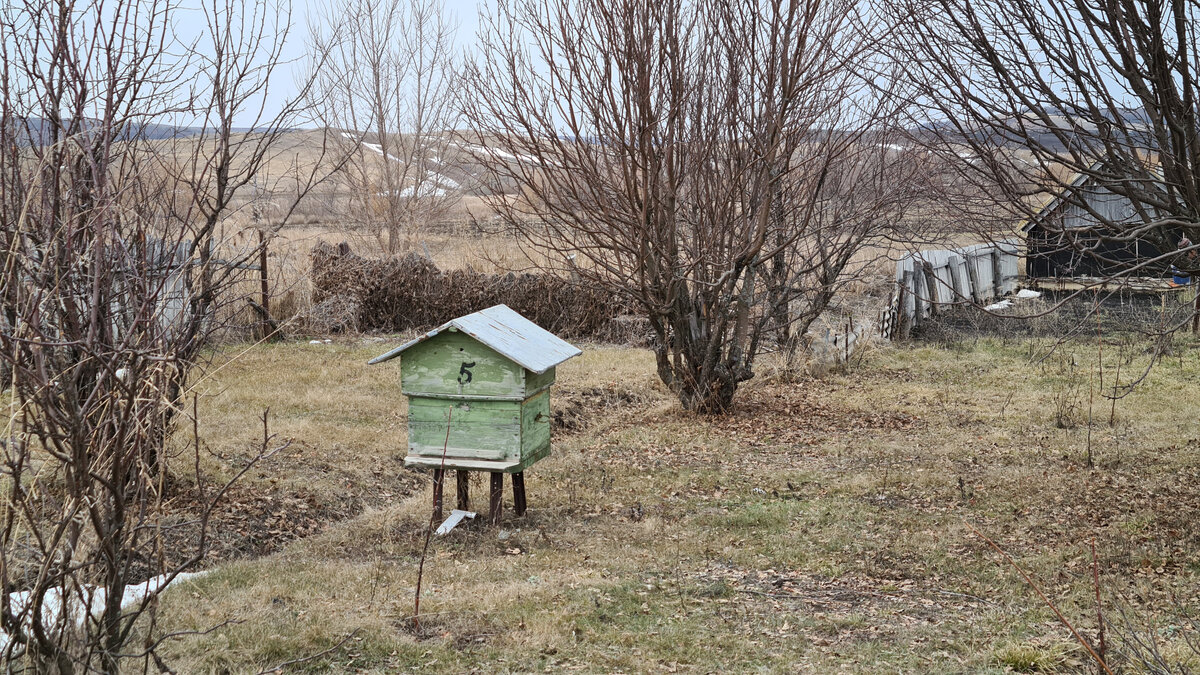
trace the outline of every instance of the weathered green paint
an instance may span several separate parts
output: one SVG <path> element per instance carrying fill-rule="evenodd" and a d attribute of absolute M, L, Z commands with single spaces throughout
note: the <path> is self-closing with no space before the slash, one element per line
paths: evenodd
<path fill-rule="evenodd" d="M 467 335 L 459 332 L 445 331 L 405 351 L 401 361 L 402 392 L 410 396 L 448 396 L 467 399 L 498 398 L 519 401 L 525 398 L 525 369 Z"/>
<path fill-rule="evenodd" d="M 406 350 L 401 359 L 402 392 L 409 397 L 408 435 L 409 447 L 406 465 L 437 468 L 443 466 L 443 447 L 445 443 L 444 468 L 455 469 L 519 472 L 550 454 L 550 388 L 555 378 L 554 367 L 541 374 L 528 371 L 464 333 L 446 331 Z M 450 409 L 449 437 L 447 441 L 447 419 Z"/>
<path fill-rule="evenodd" d="M 550 442 L 550 394 L 548 390 L 544 390 L 523 402 L 521 409 L 521 460 L 543 453 L 548 454 Z"/>
<path fill-rule="evenodd" d="M 527 370 L 525 373 L 525 385 L 524 392 L 526 398 L 530 397 L 554 383 L 555 379 L 555 368 L 552 367 L 545 372 L 540 374 Z"/>
<path fill-rule="evenodd" d="M 485 459 L 500 461 L 519 461 L 521 446 L 521 403 L 513 401 L 480 400 L 476 401 L 452 401 L 421 397 L 409 397 L 409 454 L 441 457 L 445 443 L 448 467 L 452 458 Z M 447 416 L 451 407 L 449 437 L 447 442 Z"/>

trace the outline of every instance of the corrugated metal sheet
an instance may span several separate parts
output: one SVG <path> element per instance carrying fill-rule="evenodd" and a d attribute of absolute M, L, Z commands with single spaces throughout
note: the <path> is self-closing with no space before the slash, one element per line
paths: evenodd
<path fill-rule="evenodd" d="M 538 326 L 505 305 L 501 304 L 455 319 L 424 335 L 370 360 L 368 364 L 376 364 L 395 358 L 409 348 L 446 330 L 453 328 L 469 335 L 509 359 L 527 369 L 539 374 L 583 352 L 579 349 Z"/>
<path fill-rule="evenodd" d="M 1063 229 L 1073 229 L 1095 227 L 1099 222 L 1089 211 L 1070 199 L 1086 201 L 1097 212 L 1113 222 L 1138 222 L 1137 210 L 1130 199 L 1112 192 L 1098 183 L 1096 175 L 1104 169 L 1105 161 L 1101 159 L 1096 161 L 1084 172 L 1076 173 L 1066 184 L 1064 188 L 1038 209 L 1031 217 L 1020 222 L 1017 227 L 1018 232 L 1028 234 L 1040 223 L 1061 212 L 1062 219 L 1059 226 Z M 1157 180 L 1162 181 L 1161 167 L 1151 171 Z M 1144 205 L 1147 209 L 1154 210 L 1148 205 Z"/>

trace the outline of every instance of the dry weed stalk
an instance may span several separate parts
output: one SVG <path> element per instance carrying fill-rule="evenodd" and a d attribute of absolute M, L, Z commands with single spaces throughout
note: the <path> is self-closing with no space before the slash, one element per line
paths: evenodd
<path fill-rule="evenodd" d="M 1102 655 L 1096 652 L 1088 641 L 1077 631 L 1073 625 L 1044 593 L 1041 588 L 1019 564 L 991 539 L 978 530 L 973 524 L 964 519 L 962 522 L 991 548 L 1001 555 L 1010 566 L 1019 573 L 1029 586 L 1039 597 L 1046 606 L 1050 608 L 1063 626 L 1067 628 L 1074 638 L 1090 655 L 1100 669 L 1109 675 L 1113 675 L 1113 672 L 1107 664 Z M 1099 596 L 1099 590 L 1097 585 L 1097 599 Z M 1103 626 L 1103 619 L 1101 615 L 1101 626 Z M 1103 636 L 1103 627 L 1100 632 Z"/>
<path fill-rule="evenodd" d="M 437 518 L 440 514 L 440 503 L 431 513 L 424 539 L 421 556 L 419 561 L 417 582 L 415 589 L 413 623 L 414 630 L 419 630 L 420 601 L 424 567 L 431 538 Z M 435 481 L 444 481 L 445 465 L 453 406 L 449 406 L 447 417 L 447 431 L 441 458 L 441 465 L 436 476 Z M 435 489 L 440 493 L 442 485 L 435 485 Z"/>

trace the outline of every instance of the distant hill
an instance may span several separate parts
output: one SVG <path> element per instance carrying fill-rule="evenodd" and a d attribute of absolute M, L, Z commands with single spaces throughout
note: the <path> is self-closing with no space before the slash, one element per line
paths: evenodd
<path fill-rule="evenodd" d="M 190 127 L 151 123 L 129 125 L 117 138 L 122 141 L 139 140 L 164 140 L 188 138 L 200 135 L 206 130 L 202 127 Z M 49 142 L 52 124 L 44 118 L 27 118 L 19 124 L 18 136 L 25 145 L 41 145 Z M 233 133 L 247 133 L 256 131 L 256 128 L 233 128 Z M 98 123 L 93 120 L 84 121 L 85 130 Z"/>
<path fill-rule="evenodd" d="M 1090 116 L 1055 108 L 1051 108 L 1045 111 L 1048 121 L 1028 110 L 1024 115 L 1024 127 L 1030 130 L 1029 137 L 1050 151 L 1063 153 L 1075 137 L 1094 141 L 1097 127 Z M 949 142 L 960 143 L 968 140 L 987 141 L 1001 147 L 1016 149 L 1024 145 L 1019 139 L 1006 138 L 990 130 L 980 130 L 973 133 L 960 131 L 948 120 L 921 125 L 913 130 L 917 136 L 936 137 Z M 1151 149 L 1155 144 L 1149 129 L 1149 117 L 1143 107 L 1119 109 L 1115 114 L 1105 112 L 1105 118 L 1113 121 L 1133 134 L 1144 133 L 1142 144 Z M 1015 118 L 1001 118 L 998 123 L 1007 127 Z"/>

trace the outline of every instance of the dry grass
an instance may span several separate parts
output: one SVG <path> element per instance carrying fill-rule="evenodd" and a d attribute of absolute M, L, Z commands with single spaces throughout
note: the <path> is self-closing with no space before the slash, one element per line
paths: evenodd
<path fill-rule="evenodd" d="M 251 438 L 255 411 L 270 405 L 276 431 L 296 439 L 295 451 L 250 477 L 253 489 L 287 489 L 330 500 L 348 493 L 361 501 L 361 512 L 264 557 L 216 565 L 211 575 L 163 598 L 162 629 L 204 629 L 227 619 L 240 622 L 172 644 L 172 661 L 183 672 L 249 671 L 341 646 L 296 669 L 378 672 L 678 671 L 947 672 L 1070 668 L 1083 662 L 1080 651 L 1020 579 L 966 529 L 967 519 L 1009 551 L 1085 634 L 1095 630 L 1088 542 L 1096 537 L 1106 603 L 1120 596 L 1144 617 L 1162 616 L 1177 597 L 1190 611 L 1198 589 L 1200 425 L 1187 402 L 1200 395 L 1200 353 L 1190 348 L 1156 366 L 1146 386 L 1118 404 L 1115 427 L 1097 409 L 1091 435 L 1098 467 L 1082 466 L 1088 425 L 1059 429 L 1048 402 L 1063 376 L 1052 366 L 1030 362 L 1027 346 L 982 341 L 972 347 L 879 349 L 860 367 L 816 381 L 759 380 L 748 385 L 733 416 L 713 421 L 681 412 L 656 382 L 649 352 L 592 346 L 560 369 L 554 405 L 583 415 L 583 429 L 556 435 L 554 455 L 529 471 L 530 514 L 520 520 L 508 513 L 500 529 L 473 522 L 434 542 L 427 567 L 421 631 L 411 629 L 412 594 L 429 494 L 426 481 L 408 497 L 398 492 L 412 474 L 401 467 L 405 412 L 395 367 L 362 365 L 386 344 L 284 345 L 253 349 L 204 383 L 203 411 L 216 473 L 229 470 Z M 1073 345 L 1079 363 L 1095 363 L 1091 346 Z M 484 488 L 478 478 L 472 488 L 477 507 Z"/>

